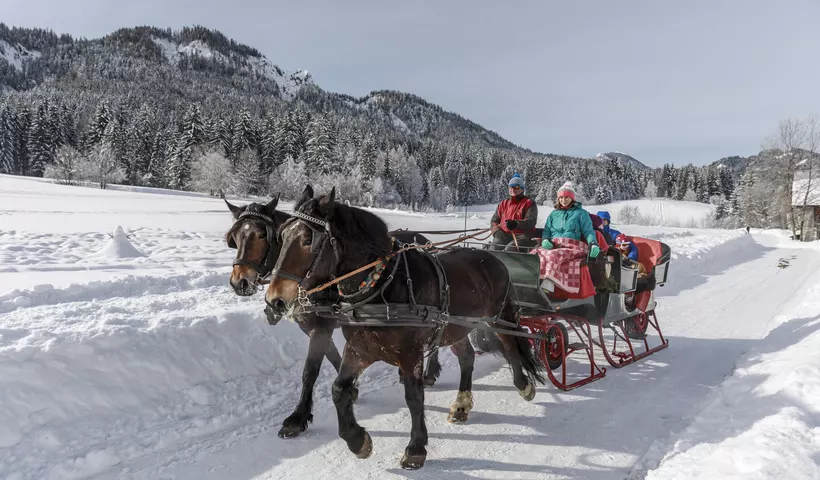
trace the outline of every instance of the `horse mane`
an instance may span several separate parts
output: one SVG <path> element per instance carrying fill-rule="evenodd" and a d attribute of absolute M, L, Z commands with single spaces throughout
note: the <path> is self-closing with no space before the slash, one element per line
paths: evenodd
<path fill-rule="evenodd" d="M 368 258 L 386 256 L 391 250 L 391 240 L 386 223 L 379 216 L 362 209 L 337 202 L 333 202 L 333 214 L 330 222 L 333 236 L 343 243 L 346 252 L 353 252 L 360 253 Z M 321 218 L 319 201 L 325 196 L 306 201 L 298 207 L 300 212 Z"/>

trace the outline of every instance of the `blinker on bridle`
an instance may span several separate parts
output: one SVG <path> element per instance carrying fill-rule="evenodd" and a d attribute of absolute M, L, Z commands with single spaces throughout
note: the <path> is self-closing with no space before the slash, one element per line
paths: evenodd
<path fill-rule="evenodd" d="M 337 264 L 340 260 L 340 256 L 337 242 L 330 230 L 330 223 L 325 221 L 298 211 L 294 211 L 291 218 L 280 228 L 284 229 L 288 224 L 295 223 L 301 223 L 308 227 L 312 232 L 311 251 L 314 257 L 303 278 L 299 276 L 283 270 L 277 267 L 272 270 L 270 275 L 271 281 L 278 276 L 296 282 L 301 287 L 306 279 L 310 278 L 321 256 L 325 242 L 329 241 L 332 247 Z"/>

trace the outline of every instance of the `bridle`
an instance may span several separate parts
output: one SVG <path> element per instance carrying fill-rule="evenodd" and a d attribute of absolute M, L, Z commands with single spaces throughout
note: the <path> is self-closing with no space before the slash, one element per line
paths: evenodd
<path fill-rule="evenodd" d="M 270 276 L 277 259 L 277 250 L 279 245 L 274 243 L 276 228 L 274 220 L 270 217 L 261 213 L 249 211 L 245 211 L 238 217 L 231 230 L 237 229 L 248 218 L 252 218 L 260 221 L 265 225 L 266 231 L 266 237 L 265 239 L 268 244 L 268 250 L 266 255 L 261 263 L 254 262 L 243 258 L 234 259 L 233 266 L 241 265 L 250 267 L 255 269 L 257 273 L 256 285 L 267 283 L 265 279 Z M 228 241 L 228 248 L 237 248 L 236 244 L 231 237 Z"/>
<path fill-rule="evenodd" d="M 280 262 L 283 260 L 281 255 L 275 267 L 271 272 L 270 276 L 271 282 L 275 277 L 280 277 L 297 282 L 301 291 L 303 285 L 305 281 L 312 276 L 313 271 L 322 255 L 326 242 L 329 242 L 332 247 L 337 266 L 338 266 L 341 258 L 338 242 L 332 234 L 329 222 L 316 218 L 298 211 L 294 211 L 291 217 L 279 229 L 280 234 L 287 228 L 291 228 L 298 223 L 305 225 L 312 231 L 311 250 L 313 258 L 303 278 L 294 274 L 281 269 Z"/>

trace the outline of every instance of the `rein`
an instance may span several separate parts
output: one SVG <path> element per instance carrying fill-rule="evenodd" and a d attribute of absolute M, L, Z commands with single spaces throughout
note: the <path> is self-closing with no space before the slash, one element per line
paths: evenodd
<path fill-rule="evenodd" d="M 432 243 L 407 245 L 389 254 L 382 259 L 378 259 L 357 269 L 305 292 L 305 296 L 308 296 L 328 288 L 344 280 L 370 268 L 374 267 L 383 263 L 385 264 L 391 259 L 409 250 L 428 250 L 437 247 L 446 248 L 468 239 L 475 238 L 492 230 L 488 228 L 482 229 L 473 234 L 466 236 L 461 236 L 458 238 Z M 307 214 L 303 217 L 299 217 L 306 220 Z M 488 236 L 478 240 L 483 240 L 490 237 Z M 326 222 L 321 223 L 326 225 Z"/>

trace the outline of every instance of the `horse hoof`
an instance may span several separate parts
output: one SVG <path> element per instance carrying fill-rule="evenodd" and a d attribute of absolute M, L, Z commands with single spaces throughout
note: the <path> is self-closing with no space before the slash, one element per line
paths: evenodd
<path fill-rule="evenodd" d="M 431 387 L 435 385 L 437 379 L 435 377 L 431 378 L 425 377 L 423 380 L 424 387 Z"/>
<path fill-rule="evenodd" d="M 448 422 L 453 423 L 467 423 L 469 413 L 465 411 L 456 411 L 454 412 L 450 412 L 448 416 Z"/>
<path fill-rule="evenodd" d="M 278 436 L 283 439 L 287 439 L 294 438 L 298 436 L 307 429 L 313 418 L 312 413 L 303 418 L 297 414 L 293 414 L 286 419 L 278 433 Z"/>
<path fill-rule="evenodd" d="M 427 456 L 423 454 L 409 455 L 405 453 L 401 461 L 401 468 L 408 470 L 416 470 L 422 468 L 424 464 Z"/>
<path fill-rule="evenodd" d="M 360 459 L 366 459 L 371 456 L 373 447 L 372 440 L 369 434 L 365 430 L 364 434 L 365 438 L 362 446 L 358 453 L 356 453 L 356 457 Z"/>
<path fill-rule="evenodd" d="M 519 394 L 527 401 L 532 401 L 534 398 L 536 393 L 534 384 L 531 381 L 523 390 L 519 390 Z"/>
<path fill-rule="evenodd" d="M 307 428 L 302 428 L 291 426 L 284 426 L 278 431 L 278 436 L 283 439 L 289 439 L 297 437 Z"/>

